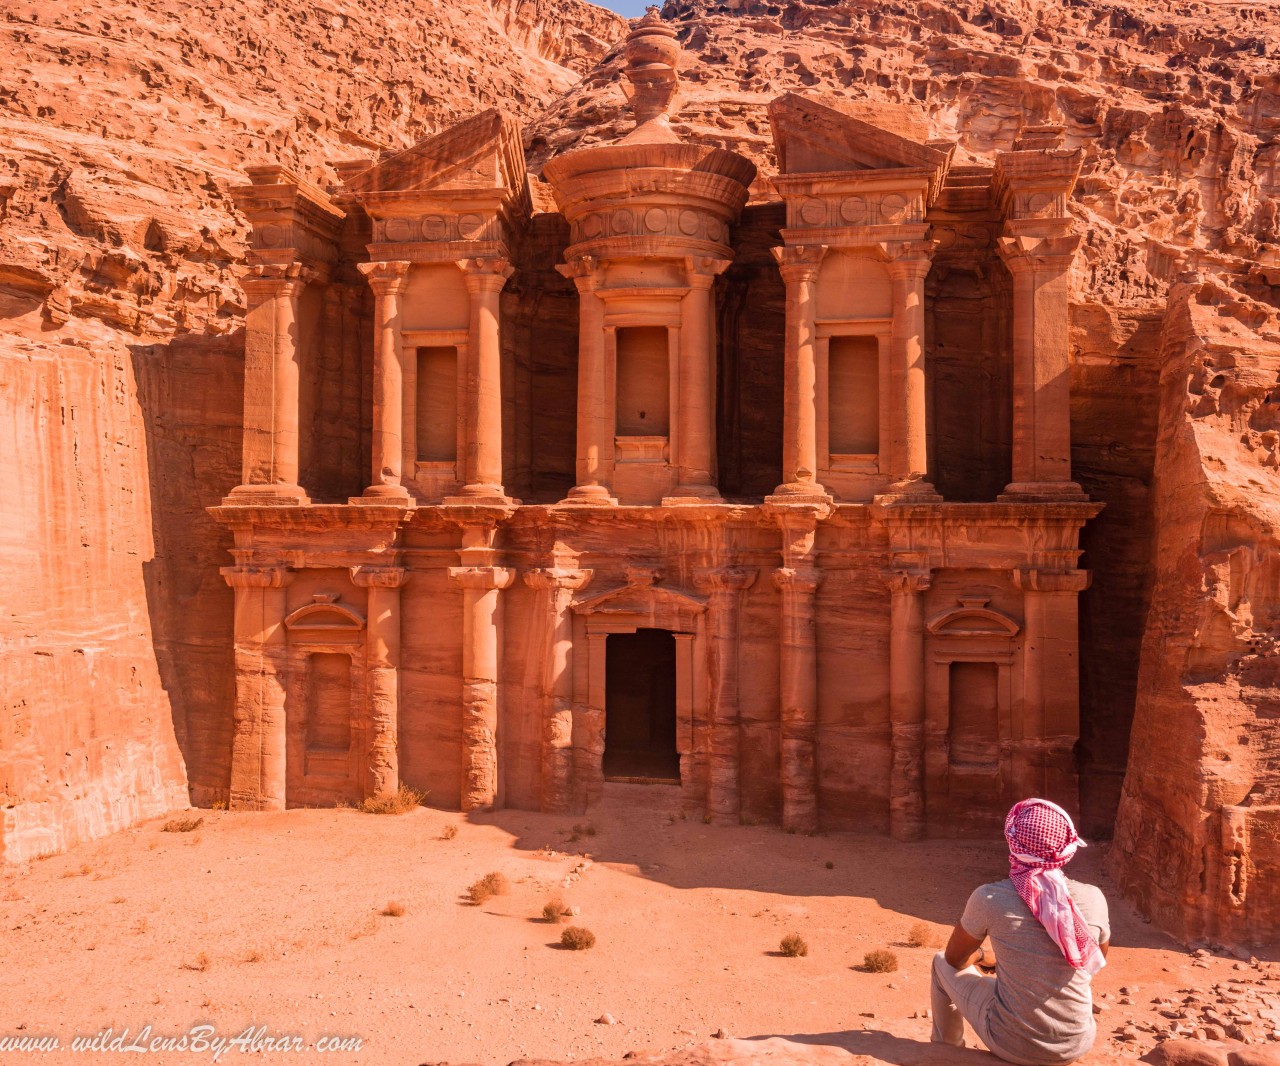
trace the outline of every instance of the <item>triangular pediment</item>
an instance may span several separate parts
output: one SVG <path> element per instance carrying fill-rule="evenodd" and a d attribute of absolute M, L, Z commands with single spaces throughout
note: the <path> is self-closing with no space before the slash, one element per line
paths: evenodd
<path fill-rule="evenodd" d="M 647 583 L 630 583 L 573 603 L 574 611 L 585 614 L 613 614 L 626 615 L 651 613 L 656 608 L 662 606 L 697 614 L 705 609 L 707 601 L 705 597 Z"/>
<path fill-rule="evenodd" d="M 366 194 L 402 192 L 429 192 L 437 190 L 488 189 L 506 190 L 518 195 L 526 184 L 524 157 L 518 121 L 493 108 L 467 119 L 404 150 L 386 157 L 367 169 L 352 174 L 348 168 L 344 191 L 357 197 Z"/>
<path fill-rule="evenodd" d="M 955 146 L 927 143 L 928 129 L 924 118 L 905 106 L 823 98 L 789 92 L 770 103 L 769 115 L 780 171 L 785 175 L 903 169 L 932 171 L 939 186 Z"/>

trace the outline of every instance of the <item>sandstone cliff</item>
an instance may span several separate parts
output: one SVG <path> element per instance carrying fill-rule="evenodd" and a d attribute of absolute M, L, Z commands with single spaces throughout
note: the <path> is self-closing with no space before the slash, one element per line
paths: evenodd
<path fill-rule="evenodd" d="M 226 782 L 204 782 L 197 769 L 225 761 L 208 755 L 229 745 L 231 594 L 217 575 L 229 544 L 202 511 L 239 480 L 242 300 L 235 278 L 247 230 L 226 192 L 250 162 L 281 161 L 325 181 L 322 162 L 407 145 L 481 106 L 498 104 L 527 119 L 572 83 L 626 30 L 623 19 L 576 0 L 487 0 L 431 6 L 364 0 L 285 6 L 254 0 L 232 3 L 106 0 L 69 5 L 20 1 L 5 5 L 0 37 L 5 76 L 0 91 L 0 415 L 7 468 L 0 508 L 0 580 L 5 606 L 0 642 L 5 711 L 0 728 L 0 858 L 18 861 L 188 802 L 187 764 L 195 802 L 216 801 Z"/>
<path fill-rule="evenodd" d="M 1143 909 L 1181 937 L 1262 947 L 1280 939 L 1280 667 L 1280 317 L 1275 306 L 1248 299 L 1217 281 L 1202 279 L 1177 285 L 1170 296 L 1161 345 L 1160 425 L 1153 491 L 1157 527 L 1154 539 L 1155 585 L 1144 638 L 1134 743 L 1116 834 L 1115 873 Z"/>

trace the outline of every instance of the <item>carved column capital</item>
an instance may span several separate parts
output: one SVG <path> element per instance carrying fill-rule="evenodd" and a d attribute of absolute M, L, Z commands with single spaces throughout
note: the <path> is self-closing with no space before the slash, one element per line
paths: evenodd
<path fill-rule="evenodd" d="M 714 283 L 715 277 L 727 269 L 732 260 L 700 256 L 686 256 L 684 261 L 687 284 L 693 288 L 708 288 Z"/>
<path fill-rule="evenodd" d="M 906 569 L 890 569 L 881 573 L 882 579 L 893 593 L 923 593 L 931 587 L 931 572 Z"/>
<path fill-rule="evenodd" d="M 220 568 L 220 573 L 228 585 L 234 588 L 279 588 L 287 586 L 293 580 L 294 574 L 288 567 L 278 566 L 258 566 L 246 564 L 241 564 Z"/>
<path fill-rule="evenodd" d="M 297 261 L 281 264 L 257 264 L 250 266 L 240 279 L 240 284 L 250 301 L 255 304 L 277 297 L 294 297 L 299 296 L 307 283 L 323 280 L 323 275 L 318 271 Z"/>
<path fill-rule="evenodd" d="M 582 280 L 593 278 L 604 267 L 604 261 L 595 256 L 585 255 L 572 258 L 561 264 L 557 264 L 555 268 L 561 275 L 575 281 L 582 288 Z"/>
<path fill-rule="evenodd" d="M 785 592 L 814 593 L 821 584 L 824 575 L 820 570 L 810 567 L 784 567 L 776 569 L 773 573 L 773 580 L 776 587 Z"/>
<path fill-rule="evenodd" d="M 998 252 L 1011 273 L 1052 274 L 1060 273 L 1070 268 L 1081 240 L 1078 234 L 1065 234 L 1041 236 L 1026 234 L 1000 237 L 997 242 Z"/>
<path fill-rule="evenodd" d="M 927 275 L 932 265 L 932 258 L 936 245 L 931 241 L 892 241 L 880 243 L 879 249 L 886 262 L 888 273 L 895 280 L 922 281 Z"/>
<path fill-rule="evenodd" d="M 380 567 L 360 565 L 348 568 L 354 585 L 366 588 L 398 588 L 407 583 L 412 575 L 411 572 L 401 567 Z"/>
<path fill-rule="evenodd" d="M 403 292 L 406 284 L 411 263 L 407 261 L 374 261 L 357 264 L 358 269 L 366 276 L 373 291 L 379 296 L 396 295 Z"/>
<path fill-rule="evenodd" d="M 514 267 L 506 257 L 492 256 L 469 258 L 457 261 L 457 265 L 463 272 L 465 284 L 470 292 L 485 291 L 500 291 L 514 272 Z"/>
<path fill-rule="evenodd" d="M 511 585 L 516 575 L 515 569 L 502 567 L 461 566 L 449 568 L 449 577 L 462 588 L 484 591 L 505 589 Z"/>
<path fill-rule="evenodd" d="M 524 571 L 523 579 L 528 586 L 538 589 L 564 589 L 574 591 L 582 590 L 590 581 L 594 572 L 590 569 L 579 569 L 556 567 L 542 567 Z"/>
<path fill-rule="evenodd" d="M 1013 570 L 1014 583 L 1023 591 L 1046 592 L 1082 593 L 1091 585 L 1092 572 L 1078 569 L 1060 571 L 1029 567 L 1020 567 Z"/>
<path fill-rule="evenodd" d="M 788 285 L 798 282 L 812 281 L 816 279 L 828 249 L 827 245 L 783 245 L 769 249 L 779 266 L 779 270 L 784 280 Z"/>
<path fill-rule="evenodd" d="M 738 566 L 725 566 L 723 567 L 709 568 L 695 572 L 693 584 L 701 592 L 733 592 L 742 591 L 752 586 L 758 577 L 758 569 L 754 567 Z"/>

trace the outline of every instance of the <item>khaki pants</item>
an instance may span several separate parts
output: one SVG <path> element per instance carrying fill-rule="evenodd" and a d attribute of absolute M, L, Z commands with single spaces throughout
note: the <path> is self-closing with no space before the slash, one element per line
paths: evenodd
<path fill-rule="evenodd" d="M 987 1017 L 996 989 L 995 977 L 985 976 L 972 966 L 957 970 L 947 962 L 943 953 L 939 952 L 933 959 L 931 988 L 932 1042 L 964 1047 L 964 1022 L 968 1021 L 976 1034 L 989 1050 L 995 1051 L 988 1034 Z"/>

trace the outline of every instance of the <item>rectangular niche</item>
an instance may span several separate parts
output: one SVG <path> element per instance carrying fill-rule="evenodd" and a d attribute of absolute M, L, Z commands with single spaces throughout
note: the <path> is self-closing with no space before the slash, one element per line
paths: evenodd
<path fill-rule="evenodd" d="M 669 351 L 668 328 L 659 326 L 620 327 L 616 331 L 616 432 L 618 436 L 667 436 L 669 432 Z"/>
<path fill-rule="evenodd" d="M 351 688 L 352 659 L 349 655 L 336 653 L 312 653 L 307 658 L 307 694 L 306 749 L 310 752 L 347 752 L 350 747 Z"/>
<path fill-rule="evenodd" d="M 458 421 L 457 377 L 457 348 L 452 346 L 422 347 L 417 348 L 416 399 L 416 431 L 417 461 L 422 462 L 455 462 L 457 457 Z"/>
<path fill-rule="evenodd" d="M 829 453 L 834 456 L 874 456 L 880 451 L 879 409 L 879 342 L 875 336 L 835 336 L 830 338 L 828 361 L 828 428 Z"/>
<path fill-rule="evenodd" d="M 999 763 L 999 666 L 990 662 L 951 662 L 949 686 L 950 696 L 949 735 L 950 761 L 953 766 L 995 771 Z"/>

